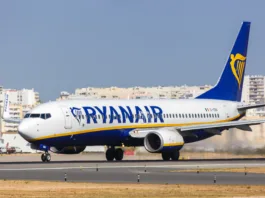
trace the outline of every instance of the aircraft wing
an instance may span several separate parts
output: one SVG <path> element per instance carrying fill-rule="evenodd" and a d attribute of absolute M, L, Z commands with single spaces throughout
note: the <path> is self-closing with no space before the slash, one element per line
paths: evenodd
<path fill-rule="evenodd" d="M 218 123 L 210 124 L 203 124 L 199 125 L 185 126 L 177 128 L 180 132 L 190 131 L 199 130 L 216 129 L 221 129 L 238 128 L 244 130 L 250 131 L 248 130 L 250 129 L 249 126 L 252 125 L 257 125 L 265 122 L 264 118 L 263 120 L 246 120 L 234 121 Z"/>
<path fill-rule="evenodd" d="M 165 129 L 172 130 L 176 130 L 174 131 L 179 132 L 183 135 L 185 135 L 185 133 L 189 134 L 197 130 L 204 130 L 209 133 L 211 133 L 215 135 L 220 135 L 220 129 L 223 130 L 232 128 L 236 128 L 240 129 L 244 131 L 252 131 L 250 127 L 252 125 L 257 125 L 265 122 L 264 118 L 263 120 L 246 120 L 234 121 L 218 123 L 210 124 L 193 125 L 189 126 L 175 127 L 164 127 Z M 129 133 L 131 137 L 136 138 L 143 138 L 150 132 L 155 131 L 158 129 L 156 128 L 149 128 L 147 129 L 135 129 L 130 132 Z"/>

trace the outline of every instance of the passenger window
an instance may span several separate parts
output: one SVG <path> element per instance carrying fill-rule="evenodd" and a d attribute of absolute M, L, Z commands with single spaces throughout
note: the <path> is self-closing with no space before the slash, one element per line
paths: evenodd
<path fill-rule="evenodd" d="M 169 114 L 170 119 L 171 118 L 171 114 Z"/>
<path fill-rule="evenodd" d="M 188 116 L 189 115 L 185 114 L 186 118 L 188 118 Z"/>
<path fill-rule="evenodd" d="M 181 114 L 179 114 L 179 118 L 181 118 Z"/>
<path fill-rule="evenodd" d="M 184 118 L 184 114 L 182 114 L 182 118 Z"/>
<path fill-rule="evenodd" d="M 176 114 L 176 118 L 178 118 L 178 114 Z"/>
<path fill-rule="evenodd" d="M 209 114 L 210 119 L 211 118 L 211 114 Z"/>
<path fill-rule="evenodd" d="M 175 118 L 175 114 L 172 114 L 173 118 Z"/>
<path fill-rule="evenodd" d="M 195 116 L 195 118 L 197 118 L 196 114 L 194 114 Z"/>

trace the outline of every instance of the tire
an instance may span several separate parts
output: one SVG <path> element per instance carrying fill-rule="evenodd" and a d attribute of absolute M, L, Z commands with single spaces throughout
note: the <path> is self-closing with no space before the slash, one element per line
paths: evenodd
<path fill-rule="evenodd" d="M 171 154 L 171 157 L 172 161 L 178 161 L 179 159 L 180 154 L 178 150 L 175 150 L 177 151 L 173 151 Z"/>
<path fill-rule="evenodd" d="M 106 153 L 106 157 L 107 161 L 113 161 L 115 156 L 115 150 L 113 149 L 107 149 Z"/>
<path fill-rule="evenodd" d="M 124 151 L 120 148 L 116 149 L 115 150 L 115 157 L 116 161 L 121 161 L 122 160 L 124 155 Z"/>
<path fill-rule="evenodd" d="M 162 152 L 162 159 L 165 161 L 169 161 L 171 157 L 171 153 L 166 152 Z"/>
<path fill-rule="evenodd" d="M 43 153 L 41 156 L 41 158 L 42 162 L 46 162 L 46 155 Z"/>
<path fill-rule="evenodd" d="M 48 152 L 46 155 L 46 162 L 50 162 L 51 160 L 51 156 Z"/>

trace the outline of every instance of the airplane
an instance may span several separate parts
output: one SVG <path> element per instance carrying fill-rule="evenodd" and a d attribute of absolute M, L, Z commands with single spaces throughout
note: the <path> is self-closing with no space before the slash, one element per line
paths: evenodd
<path fill-rule="evenodd" d="M 260 124 L 265 122 L 265 120 L 239 120 L 245 116 L 248 109 L 261 107 L 265 106 L 265 104 L 248 105 L 241 102 L 242 88 L 246 64 L 247 52 L 250 28 L 251 22 L 243 22 L 231 52 L 226 63 L 223 71 L 216 85 L 212 88 L 194 99 L 187 99 L 139 100 L 91 100 L 85 99 L 58 101 L 45 103 L 34 108 L 31 112 L 26 114 L 18 128 L 18 133 L 31 144 L 31 148 L 42 151 L 41 160 L 48 163 L 51 159 L 50 151 L 55 153 L 68 154 L 78 154 L 85 150 L 86 146 L 99 145 L 107 146 L 106 157 L 107 161 L 122 160 L 124 153 L 122 148 L 125 146 L 144 146 L 147 151 L 151 153 L 161 153 L 163 160 L 178 160 L 180 155 L 180 151 L 185 144 L 200 141 L 215 135 L 221 135 L 222 131 L 232 128 L 236 128 L 245 131 L 251 131 L 250 126 Z"/>
<path fill-rule="evenodd" d="M 11 118 L 9 104 L 10 106 L 9 97 L 9 96 L 7 92 L 6 92 L 4 96 L 4 103 L 3 114 L 2 118 L 4 122 L 11 123 L 19 123 L 22 121 L 19 119 Z"/>

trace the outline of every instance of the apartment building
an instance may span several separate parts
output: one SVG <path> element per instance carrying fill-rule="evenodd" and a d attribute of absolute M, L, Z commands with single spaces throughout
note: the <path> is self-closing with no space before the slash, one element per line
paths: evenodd
<path fill-rule="evenodd" d="M 244 79 L 243 89 L 242 96 L 242 102 L 244 102 L 248 104 L 258 104 L 265 103 L 265 76 L 257 75 L 246 75 Z M 248 115 L 251 116 L 265 116 L 265 108 L 263 107 L 261 108 L 253 109 L 248 111 Z"/>

